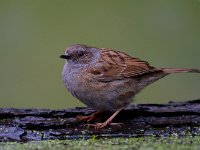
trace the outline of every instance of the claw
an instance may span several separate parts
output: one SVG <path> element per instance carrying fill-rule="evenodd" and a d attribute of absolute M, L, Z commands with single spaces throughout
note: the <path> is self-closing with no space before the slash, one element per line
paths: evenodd
<path fill-rule="evenodd" d="M 116 128 L 116 126 L 121 128 L 121 127 L 125 125 L 122 123 L 112 123 L 106 124 L 106 122 L 102 123 L 90 124 L 87 124 L 88 128 L 92 127 L 96 129 L 101 129 L 109 125 L 110 126 L 115 126 Z"/>
<path fill-rule="evenodd" d="M 76 116 L 76 119 L 82 121 L 91 121 L 93 118 L 93 116 L 89 115 L 91 116 L 87 116 L 80 115 Z"/>
<path fill-rule="evenodd" d="M 81 121 L 90 121 L 96 119 L 96 116 L 101 113 L 103 112 L 101 111 L 97 111 L 97 112 L 90 114 L 92 115 L 86 116 L 80 115 L 76 116 L 76 120 L 77 119 Z"/>
<path fill-rule="evenodd" d="M 121 127 L 122 123 L 111 123 L 111 122 L 114 118 L 123 108 L 119 109 L 109 118 L 104 122 L 103 123 L 89 124 L 88 123 L 88 127 L 94 127 L 96 129 L 100 129 L 105 127 L 109 125 L 114 126 L 112 125 L 116 126 L 116 125 L 120 127 Z"/>
<path fill-rule="evenodd" d="M 87 124 L 88 128 L 92 127 L 96 129 L 100 129 L 106 126 L 106 124 L 104 123 L 97 123 L 95 124 Z"/>

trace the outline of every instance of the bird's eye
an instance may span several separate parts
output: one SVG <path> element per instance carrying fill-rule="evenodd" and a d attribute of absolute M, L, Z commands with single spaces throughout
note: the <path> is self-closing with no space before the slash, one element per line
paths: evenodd
<path fill-rule="evenodd" d="M 83 56 L 84 54 L 84 52 L 83 51 L 79 51 L 78 54 L 79 56 Z"/>

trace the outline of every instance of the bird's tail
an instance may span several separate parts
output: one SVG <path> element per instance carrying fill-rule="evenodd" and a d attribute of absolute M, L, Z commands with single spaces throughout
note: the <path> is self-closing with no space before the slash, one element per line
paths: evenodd
<path fill-rule="evenodd" d="M 171 74 L 172 73 L 200 73 L 200 69 L 196 69 L 184 68 L 186 69 L 182 68 L 161 68 L 161 70 L 165 73 Z"/>

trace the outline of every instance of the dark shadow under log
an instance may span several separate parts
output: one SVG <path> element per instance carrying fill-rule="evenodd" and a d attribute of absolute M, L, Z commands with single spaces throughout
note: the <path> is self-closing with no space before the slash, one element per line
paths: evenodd
<path fill-rule="evenodd" d="M 181 103 L 171 102 L 168 104 L 145 104 L 131 105 L 120 113 L 114 120 L 114 122 L 119 122 L 124 124 L 120 126 L 109 126 L 103 129 L 95 129 L 87 127 L 87 122 L 78 121 L 75 117 L 78 115 L 86 115 L 90 114 L 94 112 L 94 110 L 87 108 L 79 108 L 60 110 L 38 109 L 25 109 L 3 108 L 0 109 L 0 141 L 23 141 L 38 140 L 59 139 L 63 139 L 86 138 L 90 138 L 91 135 L 95 135 L 97 137 L 133 137 L 153 135 L 156 136 L 168 136 L 173 134 L 181 136 L 188 135 L 200 135 L 200 100 L 190 101 Z M 112 113 L 106 112 L 98 116 L 98 120 L 93 121 L 89 123 L 101 122 L 105 121 Z"/>

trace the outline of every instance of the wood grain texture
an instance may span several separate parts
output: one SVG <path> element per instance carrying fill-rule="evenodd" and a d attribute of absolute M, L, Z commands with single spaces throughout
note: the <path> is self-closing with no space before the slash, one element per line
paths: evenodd
<path fill-rule="evenodd" d="M 74 118 L 78 115 L 86 115 L 90 114 L 94 112 L 94 110 L 89 108 L 79 108 L 59 110 L 39 109 L 25 109 L 3 108 L 0 109 L 0 141 L 24 141 L 37 140 L 60 139 L 71 139 L 83 137 L 88 138 L 92 135 L 94 135 L 97 137 L 133 137 L 153 135 L 154 136 L 168 136 L 174 134 L 178 135 L 183 136 L 189 133 L 191 135 L 200 135 L 200 100 L 195 100 L 181 103 L 171 102 L 168 104 L 149 104 L 131 105 L 120 113 L 114 120 L 114 122 L 120 122 L 124 124 L 120 127 L 116 126 L 111 127 L 109 126 L 104 129 L 96 130 L 92 128 L 87 128 L 87 122 L 78 121 Z M 97 121 L 103 121 L 108 118 L 111 114 L 107 112 L 103 114 L 99 115 L 97 120 L 91 122 L 89 123 L 94 123 Z"/>

